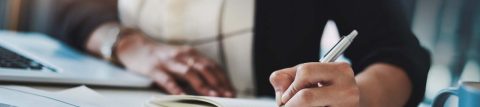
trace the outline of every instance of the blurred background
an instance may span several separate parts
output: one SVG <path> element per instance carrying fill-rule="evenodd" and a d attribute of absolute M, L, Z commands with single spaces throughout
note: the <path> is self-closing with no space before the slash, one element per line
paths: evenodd
<path fill-rule="evenodd" d="M 396 8 L 404 9 L 404 13 L 398 14 L 406 14 L 411 24 L 413 32 L 417 35 L 422 45 L 432 53 L 433 60 L 427 83 L 427 89 L 424 102 L 421 106 L 425 106 L 431 103 L 433 98 L 440 89 L 452 86 L 456 86 L 462 81 L 480 81 L 480 0 L 391 0 L 391 3 L 398 4 Z M 0 30 L 7 30 L 33 32 L 46 32 L 49 25 L 49 20 L 50 13 L 54 11 L 55 4 L 54 0 L 0 0 Z M 455 103 L 455 99 L 450 101 Z"/>

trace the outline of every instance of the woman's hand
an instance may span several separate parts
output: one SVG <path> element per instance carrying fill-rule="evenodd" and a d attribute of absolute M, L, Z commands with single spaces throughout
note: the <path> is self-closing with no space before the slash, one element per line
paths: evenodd
<path fill-rule="evenodd" d="M 297 66 L 276 71 L 270 75 L 270 81 L 274 88 L 276 93 L 277 104 L 281 105 L 284 104 L 288 107 L 298 107 L 317 106 L 350 107 L 358 107 L 360 103 L 359 101 L 360 95 L 359 89 L 355 81 L 354 73 L 349 64 L 345 63 L 326 63 L 313 62 L 301 64 Z"/>
<path fill-rule="evenodd" d="M 119 60 L 128 70 L 137 72 L 148 76 L 154 80 L 157 85 L 161 87 L 167 92 L 171 94 L 185 94 L 184 89 L 187 87 L 182 87 L 178 84 L 180 81 L 188 83 L 199 95 L 229 97 L 233 97 L 235 94 L 229 80 L 227 79 L 226 74 L 216 63 L 202 55 L 190 46 L 176 46 L 159 43 L 147 38 L 141 33 L 134 32 L 123 36 L 117 41 L 116 54 Z"/>

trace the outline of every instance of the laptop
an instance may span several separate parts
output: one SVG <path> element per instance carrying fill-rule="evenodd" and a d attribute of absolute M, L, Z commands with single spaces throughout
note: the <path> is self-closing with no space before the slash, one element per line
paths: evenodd
<path fill-rule="evenodd" d="M 0 82 L 5 83 L 13 82 L 28 83 L 66 84 L 75 85 L 109 86 L 116 87 L 131 87 L 136 88 L 149 87 L 152 82 L 150 79 L 132 72 L 125 71 L 125 70 L 100 59 L 90 56 L 75 50 L 65 44 L 58 41 L 46 35 L 38 33 L 25 33 L 6 31 L 0 31 Z"/>

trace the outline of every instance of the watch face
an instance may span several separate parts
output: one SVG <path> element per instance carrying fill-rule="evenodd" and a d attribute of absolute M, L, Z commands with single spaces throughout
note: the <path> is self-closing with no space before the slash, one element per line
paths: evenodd
<path fill-rule="evenodd" d="M 100 53 L 103 58 L 109 60 L 111 57 L 113 48 L 117 40 L 117 38 L 120 33 L 120 27 L 117 26 L 119 25 L 114 25 L 110 26 L 107 26 L 105 34 L 108 36 L 104 38 L 102 44 L 100 48 Z"/>

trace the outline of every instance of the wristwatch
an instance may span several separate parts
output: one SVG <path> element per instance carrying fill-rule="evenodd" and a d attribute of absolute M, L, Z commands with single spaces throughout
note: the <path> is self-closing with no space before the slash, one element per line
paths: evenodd
<path fill-rule="evenodd" d="M 102 43 L 100 47 L 100 53 L 102 58 L 108 61 L 111 61 L 111 63 L 113 59 L 112 55 L 114 51 L 113 50 L 115 49 L 115 45 L 118 39 L 121 32 L 121 28 L 120 26 L 116 24 L 111 24 L 113 25 L 108 25 L 106 26 L 108 30 L 103 34 L 105 34 L 105 38 L 104 36 Z"/>

